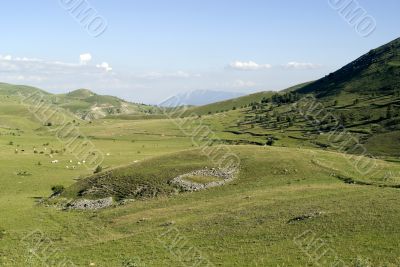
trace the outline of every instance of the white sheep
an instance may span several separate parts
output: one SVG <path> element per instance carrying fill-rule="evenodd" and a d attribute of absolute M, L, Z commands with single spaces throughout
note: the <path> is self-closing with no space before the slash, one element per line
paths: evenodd
<path fill-rule="evenodd" d="M 50 162 L 53 164 L 55 164 L 59 162 L 58 160 L 54 160 Z"/>
<path fill-rule="evenodd" d="M 81 162 L 76 163 L 79 165 L 81 165 Z"/>

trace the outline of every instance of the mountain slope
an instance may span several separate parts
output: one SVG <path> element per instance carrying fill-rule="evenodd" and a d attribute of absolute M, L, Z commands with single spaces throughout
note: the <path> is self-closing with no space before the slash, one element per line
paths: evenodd
<path fill-rule="evenodd" d="M 391 42 L 371 51 L 335 72 L 330 74 L 323 78 L 296 91 L 302 93 L 314 93 L 318 97 L 334 96 L 341 93 L 358 94 L 364 95 L 373 93 L 382 94 L 392 93 L 395 90 L 400 90 L 400 37 Z"/>
<path fill-rule="evenodd" d="M 374 50 L 326 77 L 314 82 L 275 93 L 264 92 L 201 107 L 190 108 L 187 113 L 198 111 L 200 115 L 208 111 L 213 115 L 202 118 L 205 124 L 211 126 L 214 131 L 219 132 L 222 140 L 216 141 L 228 144 L 256 144 L 260 145 L 271 144 L 281 146 L 302 146 L 344 151 L 353 154 L 365 154 L 383 157 L 388 157 L 393 160 L 400 156 L 400 60 L 399 56 L 400 44 L 400 38 Z M 225 112 L 214 115 L 213 110 Z M 303 97 L 314 95 L 316 99 Z M 235 104 L 237 109 L 231 110 Z M 225 103 L 229 108 L 223 107 Z"/>
<path fill-rule="evenodd" d="M 272 91 L 265 91 L 247 95 L 236 98 L 218 102 L 202 106 L 189 108 L 182 116 L 189 116 L 192 114 L 203 115 L 216 113 L 220 112 L 227 111 L 237 108 L 238 109 L 251 104 L 255 102 L 259 102 L 266 98 L 270 98 L 273 95 L 277 93 Z M 286 89 L 281 92 L 287 92 L 296 90 L 310 83 L 303 83 Z"/>

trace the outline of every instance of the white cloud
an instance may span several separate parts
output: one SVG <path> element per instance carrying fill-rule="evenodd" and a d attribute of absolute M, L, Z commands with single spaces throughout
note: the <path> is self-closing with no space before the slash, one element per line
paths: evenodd
<path fill-rule="evenodd" d="M 80 62 L 82 65 L 86 65 L 88 63 L 92 60 L 92 57 L 90 53 L 84 53 L 86 54 L 81 54 L 80 57 Z"/>
<path fill-rule="evenodd" d="M 289 69 L 314 69 L 322 67 L 320 66 L 322 65 L 311 63 L 307 63 L 297 62 L 293 61 L 286 64 L 283 66 Z"/>
<path fill-rule="evenodd" d="M 85 87 L 90 87 L 89 81 L 97 80 L 101 84 L 105 84 L 104 80 L 110 83 L 114 83 L 111 76 L 105 73 L 113 69 L 106 63 L 100 64 L 101 69 L 100 69 L 94 65 L 86 64 L 82 64 L 82 62 L 70 63 L 59 61 L 51 61 L 35 58 L 4 56 L 0 56 L 0 82 L 18 83 L 22 83 L 41 87 L 44 86 L 48 88 L 63 88 L 68 87 L 77 88 L 87 86 Z M 90 56 L 84 56 L 79 57 L 85 62 L 89 62 Z"/>
<path fill-rule="evenodd" d="M 12 60 L 12 56 L 10 55 L 8 55 L 4 56 L 0 55 L 0 60 L 8 60 L 8 61 Z"/>
<path fill-rule="evenodd" d="M 268 64 L 259 64 L 253 61 L 244 62 L 242 61 L 237 61 L 230 63 L 228 67 L 230 69 L 245 71 L 252 71 L 263 70 L 272 68 L 272 65 Z"/>
<path fill-rule="evenodd" d="M 98 68 L 104 69 L 106 72 L 112 71 L 112 67 L 106 62 L 102 62 L 104 63 L 98 64 L 95 66 Z"/>

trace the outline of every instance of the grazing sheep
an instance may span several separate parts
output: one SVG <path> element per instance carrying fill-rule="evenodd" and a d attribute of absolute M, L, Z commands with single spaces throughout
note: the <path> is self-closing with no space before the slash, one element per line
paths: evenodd
<path fill-rule="evenodd" d="M 76 163 L 79 165 L 81 165 L 81 162 Z"/>
<path fill-rule="evenodd" d="M 74 161 L 70 160 L 68 161 L 71 163 Z"/>
<path fill-rule="evenodd" d="M 72 166 L 72 169 L 76 169 L 76 166 Z"/>
<path fill-rule="evenodd" d="M 85 164 L 86 162 L 87 161 L 83 160 L 82 163 Z"/>
<path fill-rule="evenodd" d="M 59 162 L 58 160 L 54 160 L 50 162 L 53 164 L 55 164 Z"/>

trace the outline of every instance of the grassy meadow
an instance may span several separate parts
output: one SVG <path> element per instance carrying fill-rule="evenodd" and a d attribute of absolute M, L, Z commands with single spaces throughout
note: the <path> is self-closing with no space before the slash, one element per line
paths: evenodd
<path fill-rule="evenodd" d="M 345 264 L 337 266 L 398 266 L 400 216 L 398 199 L 400 180 L 400 163 L 379 160 L 373 177 L 365 177 L 357 172 L 348 156 L 336 152 L 317 149 L 297 142 L 287 147 L 277 146 L 233 145 L 228 147 L 240 158 L 240 169 L 237 179 L 223 186 L 194 193 L 177 193 L 172 191 L 167 181 L 182 173 L 214 165 L 176 125 L 171 119 L 136 120 L 102 119 L 91 122 L 76 120 L 77 127 L 105 156 L 103 171 L 111 173 L 107 181 L 103 182 L 126 189 L 146 181 L 157 189 L 158 196 L 138 199 L 125 205 L 97 211 L 63 211 L 53 206 L 39 205 L 38 200 L 51 196 L 51 186 L 60 185 L 67 187 L 64 197 L 73 197 L 91 180 L 83 179 L 94 172 L 76 164 L 76 160 L 51 133 L 51 127 L 43 127 L 22 107 L 12 99 L 3 99 L 0 121 L 1 132 L 0 139 L 1 178 L 0 197 L 0 260 L 1 266 L 55 266 L 61 262 L 71 262 L 70 266 L 199 266 L 325 266 L 335 263 Z M 238 139 L 237 135 L 226 131 L 236 120 L 240 111 L 232 111 L 227 113 L 192 118 L 195 124 L 203 123 L 211 127 L 220 139 Z M 256 141 L 262 137 L 249 134 L 243 139 Z M 56 159 L 60 162 L 54 164 L 50 162 Z M 322 251 L 328 251 L 325 256 L 321 256 Z M 51 150 L 60 152 L 51 155 Z M 388 179 L 387 172 L 393 173 Z M 75 169 L 65 167 L 75 165 Z"/>

